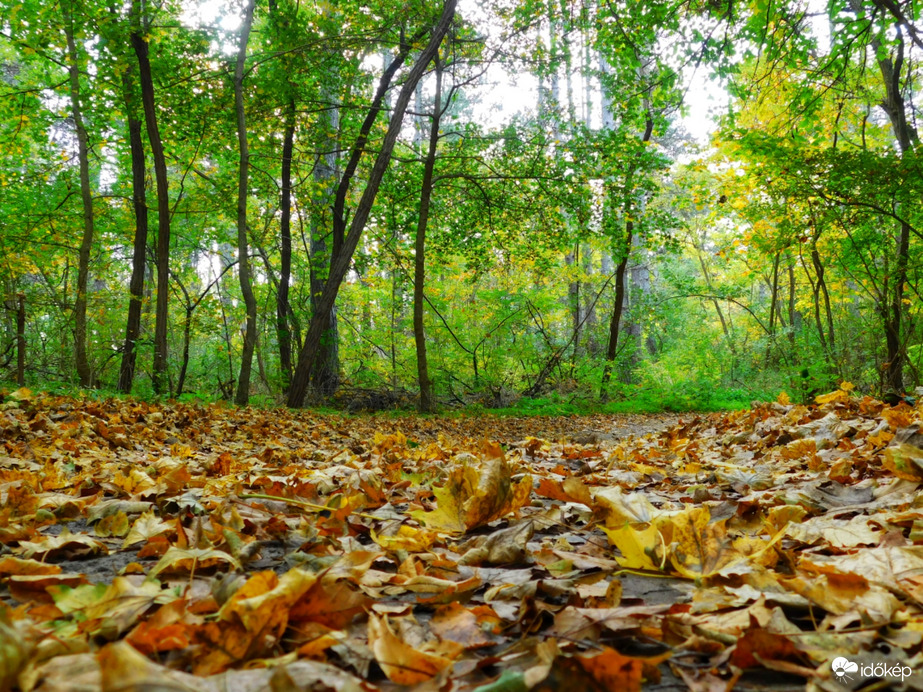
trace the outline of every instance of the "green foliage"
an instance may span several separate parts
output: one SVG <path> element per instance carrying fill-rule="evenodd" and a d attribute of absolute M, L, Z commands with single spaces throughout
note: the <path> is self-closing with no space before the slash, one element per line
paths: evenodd
<path fill-rule="evenodd" d="M 864 392 L 894 388 L 891 363 L 900 358 L 905 388 L 918 384 L 923 367 L 920 266 L 923 186 L 915 131 L 908 145 L 894 129 L 922 106 L 911 34 L 898 32 L 896 18 L 869 3 L 828 2 L 829 46 L 808 14 L 789 2 L 755 4 L 639 2 L 583 6 L 521 0 L 483 4 L 492 27 L 460 14 L 439 56 L 446 71 L 446 111 L 439 139 L 426 252 L 424 322 L 431 375 L 441 405 L 529 415 L 733 408 L 786 391 L 795 400 L 851 380 Z M 103 395 L 116 387 L 124 337 L 134 226 L 127 120 L 130 98 L 138 89 L 129 31 L 141 30 L 150 48 L 161 134 L 167 150 L 171 216 L 169 373 L 171 392 L 183 401 L 231 400 L 240 362 L 243 313 L 235 272 L 236 133 L 227 47 L 235 44 L 235 6 L 221 7 L 213 21 L 196 22 L 186 5 L 165 2 L 152 22 L 95 0 L 75 0 L 84 112 L 89 138 L 95 227 L 88 305 L 87 353 Z M 248 209 L 259 335 L 252 394 L 256 406 L 281 402 L 284 382 L 275 313 L 281 275 L 281 151 L 285 123 L 294 122 L 291 285 L 287 318 L 298 350 L 338 237 L 333 221 L 334 195 L 354 150 L 355 175 L 341 198 L 345 220 L 355 211 L 382 141 L 394 88 L 377 115 L 369 111 L 382 72 L 404 41 L 411 56 L 396 76 L 399 84 L 442 6 L 436 1 L 258 4 L 245 84 L 252 170 Z M 82 221 L 72 121 L 68 110 L 62 6 L 0 0 L 5 23 L 0 40 L 0 297 L 25 296 L 28 385 L 74 392 L 75 265 Z M 339 372 L 345 393 L 374 391 L 402 405 L 417 391 L 413 322 L 414 245 L 433 82 L 431 74 L 421 83 L 337 302 Z M 682 153 L 676 125 L 687 62 L 726 77 L 733 101 L 707 159 Z M 483 104 L 495 68 L 536 83 L 540 98 L 515 113 L 491 113 Z M 148 267 L 133 392 L 150 398 L 155 271 Z M 0 374 L 12 380 L 18 347 L 14 310 L 0 312 Z M 626 290 L 615 358 L 605 359 L 615 305 L 615 266 L 626 259 Z M 903 91 L 891 94 L 882 71 L 889 60 Z M 610 367 L 609 402 L 598 401 L 598 385 Z M 158 226 L 149 171 L 149 223 Z M 360 128 L 374 114 L 366 142 Z"/>

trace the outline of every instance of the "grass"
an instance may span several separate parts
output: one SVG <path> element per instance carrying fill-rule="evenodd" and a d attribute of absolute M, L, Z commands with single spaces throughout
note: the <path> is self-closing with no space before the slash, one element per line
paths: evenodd
<path fill-rule="evenodd" d="M 704 412 L 746 409 L 754 399 L 773 400 L 777 394 L 703 385 L 670 389 L 645 387 L 640 385 L 621 385 L 613 387 L 611 399 L 603 404 L 593 393 L 582 391 L 567 394 L 555 392 L 543 397 L 521 398 L 511 406 L 495 408 L 475 403 L 462 408 L 442 410 L 441 415 L 548 416 L 553 417 L 604 414 L 649 414 L 665 412 Z M 73 385 L 49 384 L 28 387 L 34 392 L 97 400 L 113 397 L 123 399 L 133 398 L 114 391 L 101 389 L 85 390 Z M 275 408 L 281 406 L 277 397 L 256 394 L 252 396 L 250 405 L 257 408 Z M 184 403 L 205 404 L 215 403 L 217 399 L 198 392 L 182 394 L 177 400 Z M 348 411 L 327 406 L 308 406 L 308 410 L 320 414 L 351 416 Z M 407 406 L 378 412 L 380 414 L 400 416 L 416 413 L 414 408 Z M 0 382 L 0 400 L 16 389 L 16 384 Z M 158 397 L 134 396 L 139 400 L 166 401 Z"/>
<path fill-rule="evenodd" d="M 512 406 L 499 408 L 488 408 L 482 405 L 473 405 L 462 409 L 463 413 L 475 415 L 485 413 L 502 416 L 558 416 L 608 414 L 646 414 L 668 412 L 706 412 L 747 409 L 754 399 L 772 400 L 776 396 L 768 393 L 755 393 L 744 390 L 709 386 L 678 390 L 654 390 L 637 386 L 622 387 L 618 392 L 613 392 L 613 398 L 605 404 L 594 397 L 583 394 L 564 395 L 556 393 L 543 397 L 521 399 Z"/>

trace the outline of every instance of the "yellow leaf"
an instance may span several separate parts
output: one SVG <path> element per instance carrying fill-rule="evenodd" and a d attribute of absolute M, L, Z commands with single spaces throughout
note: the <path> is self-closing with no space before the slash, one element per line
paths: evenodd
<path fill-rule="evenodd" d="M 385 674 L 392 682 L 403 685 L 415 685 L 431 679 L 450 664 L 451 660 L 445 657 L 425 652 L 410 645 L 394 634 L 386 617 L 370 613 L 368 627 L 368 641 L 374 655 Z"/>
<path fill-rule="evenodd" d="M 647 525 L 642 528 L 635 528 L 627 524 L 620 528 L 610 529 L 605 527 L 601 527 L 608 537 L 611 544 L 618 548 L 622 555 L 615 558 L 620 565 L 632 569 L 654 570 L 658 571 L 662 570 L 665 563 L 665 542 L 663 536 L 655 525 Z"/>
<path fill-rule="evenodd" d="M 448 533 L 461 534 L 472 528 L 483 525 L 517 510 L 529 502 L 531 496 L 532 480 L 528 475 L 513 484 L 509 467 L 502 455 L 479 461 L 467 459 L 451 470 L 445 486 L 433 490 L 436 499 L 437 509 L 431 512 L 418 510 L 409 514 L 431 529 Z"/>

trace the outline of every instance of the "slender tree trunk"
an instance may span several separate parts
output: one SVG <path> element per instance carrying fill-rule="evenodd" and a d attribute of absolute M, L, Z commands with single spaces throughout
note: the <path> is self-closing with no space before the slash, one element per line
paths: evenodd
<path fill-rule="evenodd" d="M 25 371 L 26 349 L 25 327 L 26 323 L 25 302 L 25 295 L 20 292 L 17 296 L 17 369 L 16 381 L 19 386 L 25 386 Z"/>
<path fill-rule="evenodd" d="M 436 81 L 432 120 L 421 188 L 418 223 L 415 241 L 413 325 L 417 360 L 417 367 L 420 396 L 419 407 L 421 412 L 427 413 L 435 411 L 436 406 L 432 382 L 429 376 L 424 325 L 425 250 L 425 242 L 433 184 L 433 174 L 439 137 L 439 129 L 442 110 L 442 86 L 443 72 L 438 52 L 434 59 Z"/>
<path fill-rule="evenodd" d="M 778 297 L 779 263 L 780 259 L 780 254 L 776 253 L 773 262 L 773 272 L 771 281 L 769 281 L 770 295 L 770 308 L 768 341 L 764 358 L 764 362 L 768 364 L 772 351 L 775 340 Z"/>
<path fill-rule="evenodd" d="M 143 110 L 153 160 L 157 192 L 158 228 L 156 260 L 157 274 L 156 312 L 155 321 L 153 372 L 153 386 L 156 394 L 167 393 L 168 384 L 166 379 L 167 367 L 168 305 L 170 238 L 170 213 L 167 171 L 164 149 L 157 122 L 154 87 L 149 57 L 149 46 L 142 33 L 141 23 L 143 19 L 135 1 L 132 10 L 134 25 L 131 41 L 138 60 Z"/>
<path fill-rule="evenodd" d="M 64 0 L 63 9 L 65 16 L 65 31 L 68 54 L 69 87 L 71 107 L 78 143 L 79 178 L 83 212 L 83 231 L 79 248 L 78 259 L 77 293 L 74 305 L 75 323 L 75 360 L 80 385 L 84 387 L 93 387 L 94 377 L 87 355 L 87 294 L 90 256 L 94 233 L 94 217 L 92 196 L 89 177 L 88 138 L 83 119 L 80 97 L 79 72 L 79 60 L 74 35 L 75 22 L 73 0 Z"/>
<path fill-rule="evenodd" d="M 579 355 L 580 337 L 580 332 L 583 320 L 581 297 L 581 282 L 579 276 L 581 266 L 580 261 L 580 244 L 577 240 L 573 249 L 565 257 L 565 265 L 571 268 L 572 273 L 578 275 L 573 277 L 568 286 L 567 298 L 571 316 L 571 330 L 577 332 L 573 349 L 573 360 L 575 366 Z"/>
<path fill-rule="evenodd" d="M 241 406 L 248 405 L 252 362 L 256 339 L 256 329 L 257 307 L 251 284 L 247 222 L 247 205 L 249 158 L 243 90 L 244 71 L 248 41 L 253 19 L 255 0 L 249 0 L 245 8 L 244 18 L 240 31 L 240 38 L 234 82 L 236 116 L 239 148 L 239 168 L 237 214 L 238 267 L 240 286 L 246 309 L 246 325 L 235 402 Z"/>
<path fill-rule="evenodd" d="M 796 346 L 796 316 L 797 314 L 795 305 L 796 301 L 796 285 L 794 261 L 789 254 L 788 259 L 789 291 L 788 302 L 789 334 L 790 347 L 794 350 Z"/>
<path fill-rule="evenodd" d="M 188 366 L 191 340 L 191 330 L 193 311 L 187 304 L 183 332 L 183 346 L 181 366 L 176 389 L 176 396 L 178 397 L 183 393 Z"/>
<path fill-rule="evenodd" d="M 295 128 L 295 102 L 293 98 L 289 103 L 283 140 L 282 161 L 280 239 L 281 264 L 276 303 L 277 334 L 283 389 L 283 393 L 287 393 L 290 384 L 292 372 L 292 339 L 288 321 L 292 247 L 291 230 L 291 202 L 292 198 L 291 169 Z"/>
<path fill-rule="evenodd" d="M 815 307 L 817 326 L 823 347 L 829 352 L 828 362 L 832 362 L 833 351 L 835 347 L 835 335 L 833 325 L 831 304 L 828 290 L 825 279 L 825 270 L 815 242 L 812 248 L 812 263 L 814 267 L 816 276 Z M 824 311 L 827 328 L 825 335 L 820 316 L 819 297 L 822 293 L 824 303 Z"/>
<path fill-rule="evenodd" d="M 299 407 L 303 404 L 308 384 L 308 376 L 319 349 L 321 336 L 326 325 L 329 311 L 333 308 L 341 284 L 349 269 L 353 254 L 366 225 L 383 176 L 389 164 L 407 106 L 417 83 L 436 54 L 440 44 L 454 18 L 457 0 L 446 0 L 442 13 L 432 32 L 429 40 L 406 77 L 393 109 L 387 131 L 369 175 L 361 198 L 356 208 L 348 231 L 342 239 L 338 238 L 335 226 L 334 243 L 329 275 L 308 329 L 295 371 L 287 403 L 291 407 Z M 341 205 L 339 214 L 335 213 L 334 223 L 343 218 Z"/>
<path fill-rule="evenodd" d="M 736 356 L 736 352 L 733 340 L 723 311 L 717 298 L 712 297 L 711 300 L 719 318 L 723 333 L 727 342 L 732 355 Z M 703 277 L 706 286 L 710 294 L 714 293 L 713 286 L 710 275 L 701 250 L 696 244 L 693 244 L 703 273 Z"/>
<path fill-rule="evenodd" d="M 130 67 L 123 74 L 123 86 L 128 122 L 129 139 L 131 156 L 133 202 L 136 228 L 134 238 L 132 262 L 132 272 L 129 287 L 129 302 L 125 336 L 118 385 L 118 390 L 123 393 L 131 394 L 137 354 L 136 344 L 141 332 L 141 322 L 143 299 L 148 228 L 148 215 L 145 185 L 146 166 L 142 135 L 142 123 L 138 116 L 133 84 L 130 75 Z"/>
<path fill-rule="evenodd" d="M 608 343 L 606 353 L 606 364 L 604 368 L 600 394 L 600 398 L 604 401 L 608 398 L 608 385 L 611 379 L 611 372 L 618 349 L 619 335 L 626 293 L 626 275 L 633 231 L 633 223 L 629 220 L 626 224 L 626 246 L 623 252 L 623 256 L 616 267 L 615 288 L 615 301 L 610 321 Z"/>
<path fill-rule="evenodd" d="M 632 187 L 631 173 L 626 185 L 626 199 L 624 205 L 624 216 L 627 220 L 625 224 L 624 246 L 618 249 L 621 254 L 620 260 L 616 268 L 615 287 L 615 302 L 610 321 L 609 337 L 606 354 L 606 362 L 601 383 L 600 398 L 604 401 L 608 396 L 608 385 L 610 381 L 613 364 L 618 350 L 619 332 L 623 314 L 626 291 L 626 284 L 625 280 L 634 232 L 634 224 L 630 219 L 632 207 L 631 197 Z M 653 131 L 653 120 L 649 117 L 646 122 L 644 134 L 641 141 L 645 144 L 650 141 Z"/>

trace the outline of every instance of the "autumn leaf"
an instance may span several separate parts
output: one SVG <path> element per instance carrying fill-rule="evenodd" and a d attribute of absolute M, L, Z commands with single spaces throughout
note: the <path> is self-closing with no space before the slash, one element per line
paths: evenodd
<path fill-rule="evenodd" d="M 134 521 L 122 544 L 123 549 L 141 542 L 147 541 L 155 536 L 170 532 L 174 529 L 168 523 L 157 517 L 151 512 L 145 512 Z"/>
<path fill-rule="evenodd" d="M 445 657 L 423 651 L 408 644 L 394 634 L 386 616 L 381 616 L 371 613 L 369 617 L 368 632 L 369 645 L 377 661 L 388 678 L 393 682 L 403 685 L 414 685 L 427 681 L 451 664 L 451 660 Z"/>
<path fill-rule="evenodd" d="M 430 529 L 452 534 L 460 534 L 516 511 L 529 502 L 533 482 L 529 475 L 513 482 L 508 464 L 502 454 L 483 459 L 466 458 L 451 469 L 445 485 L 433 491 L 436 498 L 437 509 L 431 512 L 413 511 L 411 515 Z"/>

